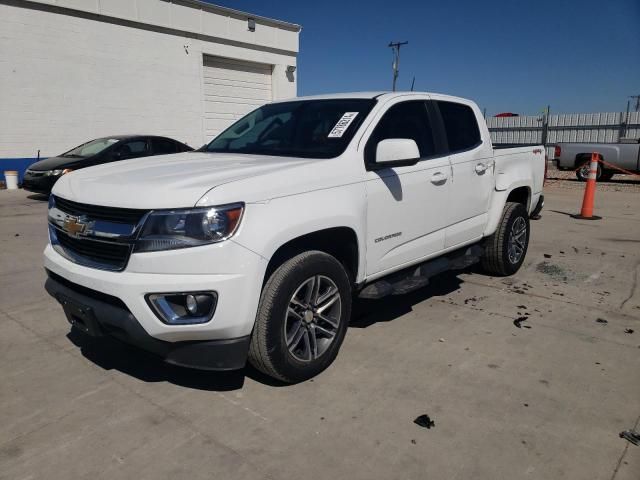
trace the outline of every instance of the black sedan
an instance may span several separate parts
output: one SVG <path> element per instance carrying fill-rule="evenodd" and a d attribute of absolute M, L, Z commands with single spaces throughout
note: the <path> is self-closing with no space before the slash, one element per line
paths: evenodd
<path fill-rule="evenodd" d="M 133 135 L 131 136 L 115 136 L 96 139 L 81 145 L 61 155 L 41 160 L 29 166 L 24 175 L 22 187 L 26 190 L 38 193 L 49 194 L 56 181 L 63 175 L 71 171 L 96 165 L 127 159 L 192 151 L 192 148 L 178 141 L 166 137 Z"/>

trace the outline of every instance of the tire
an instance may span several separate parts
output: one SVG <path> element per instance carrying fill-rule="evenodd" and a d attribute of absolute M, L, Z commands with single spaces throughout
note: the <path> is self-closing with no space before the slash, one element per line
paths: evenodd
<path fill-rule="evenodd" d="M 346 333 L 351 313 L 351 285 L 346 271 L 335 258 L 321 251 L 307 251 L 286 261 L 270 276 L 262 291 L 249 350 L 249 361 L 255 368 L 269 376 L 286 383 L 297 383 L 315 376 L 324 370 L 335 360 Z"/>
<path fill-rule="evenodd" d="M 521 203 L 507 202 L 497 229 L 492 235 L 487 238 L 485 246 L 485 252 L 481 259 L 482 266 L 486 273 L 498 276 L 508 276 L 517 272 L 524 261 L 528 247 L 530 232 L 530 227 L 528 213 L 526 209 Z M 519 255 L 514 254 L 519 251 Z"/>
<path fill-rule="evenodd" d="M 585 182 L 588 180 L 590 165 L 590 159 L 580 166 L 576 171 L 576 177 L 581 181 Z M 598 163 L 596 177 L 596 181 L 602 181 L 603 173 L 600 163 Z"/>

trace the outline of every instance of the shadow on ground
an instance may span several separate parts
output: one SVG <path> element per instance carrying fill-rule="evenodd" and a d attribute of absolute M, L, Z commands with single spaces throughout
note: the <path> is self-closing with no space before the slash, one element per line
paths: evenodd
<path fill-rule="evenodd" d="M 391 296 L 376 300 L 355 299 L 350 326 L 354 328 L 366 328 L 376 323 L 392 321 L 412 311 L 413 306 L 429 298 L 447 295 L 458 289 L 463 282 L 454 272 L 447 272 L 430 279 L 430 283 L 425 287 L 403 295 Z"/>
<path fill-rule="evenodd" d="M 91 337 L 72 328 L 66 337 L 80 349 L 83 356 L 96 365 L 106 370 L 116 370 L 145 382 L 165 382 L 191 389 L 210 391 L 230 391 L 242 389 L 246 377 L 263 384 L 275 387 L 287 386 L 263 374 L 249 365 L 242 370 L 225 372 L 205 371 L 185 368 L 165 363 L 158 357 L 109 337 Z M 376 323 L 393 321 L 411 311 L 415 305 L 429 298 L 446 295 L 458 289 L 462 281 L 455 274 L 448 272 L 433 278 L 428 286 L 404 295 L 386 297 L 378 300 L 369 300 L 355 299 L 350 326 L 354 328 L 366 328 Z"/>
<path fill-rule="evenodd" d="M 50 195 L 44 194 L 34 194 L 26 196 L 28 199 L 33 200 L 45 202 L 48 202 L 49 196 Z"/>
<path fill-rule="evenodd" d="M 68 333 L 67 338 L 80 349 L 83 356 L 96 365 L 106 370 L 116 370 L 147 383 L 165 382 L 191 389 L 209 391 L 230 391 L 242 389 L 246 376 L 258 382 L 272 386 L 284 386 L 249 366 L 241 370 L 224 372 L 208 371 L 185 368 L 165 363 L 158 357 L 109 337 L 93 338 L 73 329 Z"/>

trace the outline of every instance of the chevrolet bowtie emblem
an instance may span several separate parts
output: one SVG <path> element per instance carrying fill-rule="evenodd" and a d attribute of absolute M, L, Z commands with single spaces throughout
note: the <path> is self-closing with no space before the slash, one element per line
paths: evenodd
<path fill-rule="evenodd" d="M 82 222 L 78 217 L 69 216 L 65 218 L 63 225 L 63 230 L 68 234 L 73 237 L 78 237 L 85 232 L 87 227 L 87 223 Z"/>

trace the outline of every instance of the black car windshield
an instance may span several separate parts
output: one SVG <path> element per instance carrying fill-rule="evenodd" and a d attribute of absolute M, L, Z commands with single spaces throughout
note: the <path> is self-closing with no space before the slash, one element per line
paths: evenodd
<path fill-rule="evenodd" d="M 303 100 L 269 104 L 261 107 L 245 116 L 219 135 L 205 147 L 205 151 L 216 152 L 286 156 L 309 158 L 333 158 L 343 153 L 355 133 L 376 102 L 374 99 L 328 99 L 324 100 Z"/>
<path fill-rule="evenodd" d="M 87 158 L 95 155 L 112 145 L 120 141 L 119 139 L 111 138 L 101 138 L 88 142 L 73 149 L 63 154 L 62 157 L 81 158 Z"/>

